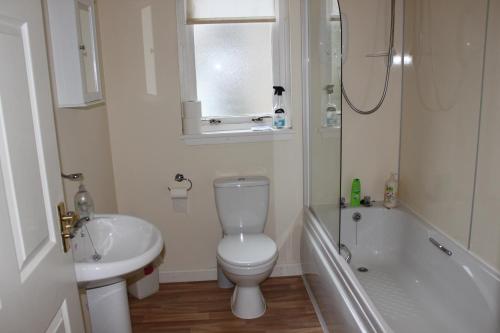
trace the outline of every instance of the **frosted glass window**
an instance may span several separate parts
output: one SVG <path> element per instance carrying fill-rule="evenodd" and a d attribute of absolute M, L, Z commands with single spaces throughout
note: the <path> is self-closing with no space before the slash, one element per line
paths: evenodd
<path fill-rule="evenodd" d="M 198 99 L 202 101 L 203 117 L 259 115 L 272 113 L 273 78 L 272 55 L 272 23 L 246 23 L 244 24 L 224 24 L 198 25 L 194 26 L 194 37 L 197 89 Z"/>
<path fill-rule="evenodd" d="M 275 21 L 275 5 L 274 0 L 240 0 L 236 1 L 232 0 L 187 0 L 187 24 L 195 24 L 218 21 L 220 22 L 235 21 Z"/>

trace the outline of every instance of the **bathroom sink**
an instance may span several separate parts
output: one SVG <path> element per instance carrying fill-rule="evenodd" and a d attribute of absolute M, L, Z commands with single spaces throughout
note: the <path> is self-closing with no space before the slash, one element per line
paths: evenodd
<path fill-rule="evenodd" d="M 164 243 L 160 232 L 154 225 L 136 217 L 121 215 L 96 215 L 94 219 L 86 223 L 76 232 L 72 242 L 73 255 L 75 264 L 76 277 L 79 284 L 93 282 L 108 282 L 116 278 L 120 279 L 125 275 L 141 268 L 152 262 L 161 253 Z"/>

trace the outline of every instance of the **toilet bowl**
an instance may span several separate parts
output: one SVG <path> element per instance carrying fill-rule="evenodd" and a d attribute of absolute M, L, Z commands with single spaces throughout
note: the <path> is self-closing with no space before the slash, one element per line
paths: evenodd
<path fill-rule="evenodd" d="M 236 284 L 231 301 L 232 313 L 239 318 L 248 319 L 258 318 L 266 312 L 266 303 L 259 286 L 270 275 L 278 257 L 277 247 L 274 241 L 263 233 L 267 217 L 269 194 L 269 179 L 261 176 L 255 177 L 235 177 L 216 179 L 214 183 L 216 205 L 219 218 L 223 231 L 224 236 L 218 245 L 217 254 L 217 260 L 227 278 Z"/>
<path fill-rule="evenodd" d="M 253 319 L 262 316 L 266 310 L 266 304 L 259 285 L 270 275 L 278 257 L 277 248 L 273 240 L 263 234 L 251 234 L 249 235 L 242 234 L 238 235 L 232 235 L 224 237 L 219 244 L 217 252 L 217 259 L 226 277 L 236 284 L 231 301 L 231 308 L 234 315 L 243 319 Z"/>

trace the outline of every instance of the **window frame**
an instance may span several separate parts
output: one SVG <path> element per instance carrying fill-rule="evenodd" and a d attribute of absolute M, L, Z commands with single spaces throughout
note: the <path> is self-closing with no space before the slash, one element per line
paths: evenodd
<path fill-rule="evenodd" d="M 290 100 L 289 96 L 290 88 L 290 47 L 289 24 L 289 0 L 275 0 L 275 5 L 276 21 L 273 25 L 272 30 L 272 45 L 273 85 L 279 85 L 284 87 L 287 93 L 285 93 L 282 100 L 288 113 L 289 124 L 287 130 L 292 128 L 290 113 Z M 198 100 L 197 89 L 194 36 L 194 25 L 186 24 L 186 0 L 176 0 L 178 44 L 181 102 Z M 260 126 L 272 126 L 272 111 L 270 108 L 269 113 L 264 113 L 252 115 L 223 117 L 202 117 L 202 133 L 226 132 L 235 131 L 253 131 L 252 128 Z M 265 118 L 261 121 L 254 120 L 261 117 Z"/>

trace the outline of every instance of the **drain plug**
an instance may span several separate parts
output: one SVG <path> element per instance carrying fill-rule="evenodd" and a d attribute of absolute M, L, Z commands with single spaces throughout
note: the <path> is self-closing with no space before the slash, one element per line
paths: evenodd
<path fill-rule="evenodd" d="M 365 267 L 359 267 L 358 270 L 360 272 L 368 272 L 368 269 Z"/>

